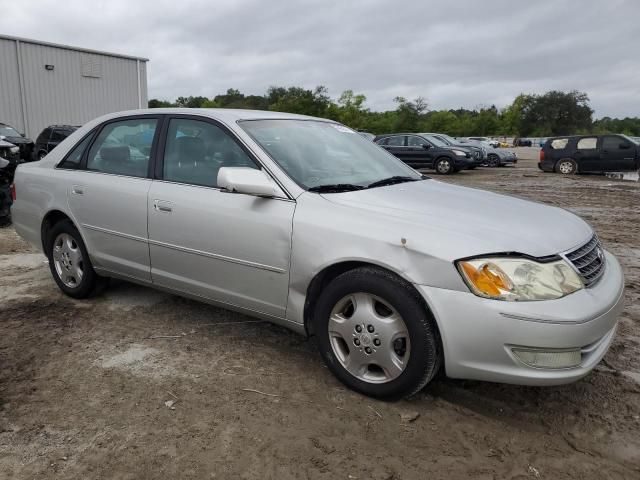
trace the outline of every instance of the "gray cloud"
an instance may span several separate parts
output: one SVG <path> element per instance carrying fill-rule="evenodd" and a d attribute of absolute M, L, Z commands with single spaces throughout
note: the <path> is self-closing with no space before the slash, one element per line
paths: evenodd
<path fill-rule="evenodd" d="M 640 3 L 635 0 L 544 0 L 532 2 L 458 0 L 438 1 L 401 1 L 355 0 L 347 2 L 320 0 L 268 0 L 96 1 L 68 0 L 62 2 L 0 0 L 4 33 L 26 37 L 148 57 L 150 97 L 173 99 L 181 95 L 213 96 L 232 87 L 247 93 L 261 94 L 271 85 L 327 86 L 335 98 L 346 88 L 367 95 L 369 107 L 376 110 L 392 108 L 394 96 L 425 96 L 433 109 L 489 105 L 506 106 L 519 92 L 540 93 L 552 89 L 576 89 L 588 92 L 597 116 L 640 116 Z"/>

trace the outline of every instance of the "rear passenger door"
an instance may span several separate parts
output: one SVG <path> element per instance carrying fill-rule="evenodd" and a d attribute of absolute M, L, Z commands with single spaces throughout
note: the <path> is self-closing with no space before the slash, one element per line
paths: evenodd
<path fill-rule="evenodd" d="M 116 119 L 103 124 L 84 153 L 79 169 L 71 172 L 68 178 L 68 201 L 75 224 L 81 232 L 96 270 L 114 273 L 139 280 L 150 281 L 150 269 L 147 224 L 147 195 L 151 184 L 150 173 L 150 158 L 153 152 L 161 116 L 140 116 Z"/>
<path fill-rule="evenodd" d="M 153 184 L 148 196 L 149 238 L 153 284 L 281 318 L 285 316 L 288 291 L 292 225 L 295 202 L 284 195 L 280 198 L 263 198 L 250 195 L 222 191 L 217 184 L 218 171 L 223 167 L 239 167 L 261 169 L 260 165 L 225 126 L 207 118 L 175 115 L 170 118 L 164 128 L 164 150 L 160 149 Z"/>
<path fill-rule="evenodd" d="M 600 170 L 600 152 L 598 148 L 598 137 L 592 137 L 578 138 L 576 145 L 576 149 L 574 153 L 574 160 L 578 163 L 578 172 L 596 171 Z"/>
<path fill-rule="evenodd" d="M 629 141 L 622 137 L 614 135 L 607 135 L 602 137 L 602 145 L 600 155 L 602 162 L 602 170 L 609 171 L 616 171 L 633 170 L 637 168 L 635 156 L 636 152 L 635 146 Z"/>

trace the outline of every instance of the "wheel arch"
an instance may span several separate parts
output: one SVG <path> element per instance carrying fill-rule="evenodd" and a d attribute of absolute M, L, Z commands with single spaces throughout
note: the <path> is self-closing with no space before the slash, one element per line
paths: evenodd
<path fill-rule="evenodd" d="M 432 310 L 425 299 L 413 285 L 411 281 L 395 271 L 382 265 L 373 262 L 362 260 L 345 260 L 326 266 L 313 277 L 308 286 L 306 291 L 303 316 L 305 331 L 309 337 L 314 335 L 313 328 L 313 312 L 318 298 L 325 287 L 334 279 L 345 272 L 359 268 L 368 267 L 384 271 L 392 275 L 397 278 L 409 288 L 414 291 L 426 310 L 434 318 L 434 322 L 439 331 L 438 323 Z"/>
<path fill-rule="evenodd" d="M 557 173 L 561 173 L 559 171 L 559 164 L 564 161 L 568 161 L 572 162 L 575 166 L 575 172 L 573 173 L 579 173 L 580 171 L 580 167 L 578 162 L 576 159 L 569 157 L 563 157 L 554 162 L 553 171 Z"/>
<path fill-rule="evenodd" d="M 68 220 L 79 230 L 77 226 L 69 215 L 62 211 L 57 209 L 54 209 L 47 212 L 43 218 L 40 231 L 41 235 L 41 242 L 44 253 L 47 254 L 47 243 L 49 232 L 53 226 L 61 221 Z M 82 233 L 80 233 L 80 234 L 82 238 Z"/>

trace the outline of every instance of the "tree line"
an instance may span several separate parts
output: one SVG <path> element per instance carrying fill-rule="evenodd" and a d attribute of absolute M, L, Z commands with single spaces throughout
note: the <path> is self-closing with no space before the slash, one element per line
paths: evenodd
<path fill-rule="evenodd" d="M 620 119 L 607 117 L 594 120 L 587 93 L 577 91 L 550 91 L 543 94 L 519 94 L 508 107 L 499 109 L 494 106 L 473 109 L 429 110 L 426 98 L 420 97 L 410 100 L 400 96 L 394 99 L 395 109 L 385 111 L 372 111 L 366 105 L 366 97 L 347 89 L 335 100 L 331 98 L 326 87 L 319 86 L 312 90 L 299 87 L 285 87 L 271 86 L 264 95 L 246 95 L 235 89 L 228 89 L 226 93 L 212 98 L 201 96 L 178 97 L 174 102 L 155 99 L 149 101 L 149 108 L 170 107 L 203 108 L 237 108 L 280 111 L 333 119 L 358 130 L 368 131 L 375 134 L 399 132 L 440 132 L 455 136 L 498 136 L 541 137 L 572 134 L 622 133 L 640 137 L 640 117 Z"/>

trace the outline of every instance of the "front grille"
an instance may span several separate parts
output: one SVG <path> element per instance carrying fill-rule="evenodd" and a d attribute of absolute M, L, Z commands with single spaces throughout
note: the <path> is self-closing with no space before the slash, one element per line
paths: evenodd
<path fill-rule="evenodd" d="M 585 285 L 589 286 L 597 281 L 604 271 L 605 263 L 604 251 L 601 246 L 598 238 L 595 234 L 591 240 L 581 247 L 567 254 L 566 257 L 573 265 L 577 270 Z"/>

